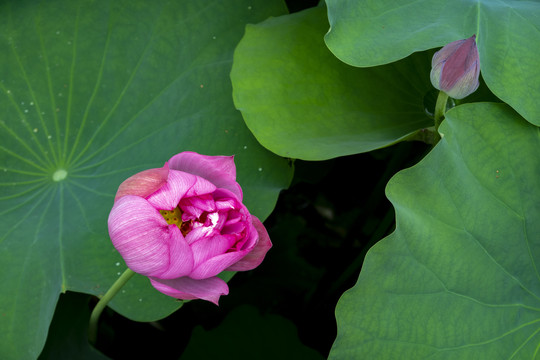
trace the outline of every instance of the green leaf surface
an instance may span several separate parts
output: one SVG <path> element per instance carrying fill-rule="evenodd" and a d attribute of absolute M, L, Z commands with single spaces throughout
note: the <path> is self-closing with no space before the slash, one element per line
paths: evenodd
<path fill-rule="evenodd" d="M 443 137 L 436 147 L 418 164 L 395 175 L 388 184 L 387 195 L 396 209 L 396 232 L 378 243 L 368 252 L 357 284 L 343 295 L 337 306 L 338 335 L 329 359 L 536 359 L 540 354 L 540 220 L 540 157 L 540 132 L 505 104 L 478 103 L 461 105 L 449 111 L 440 129 Z"/>
<path fill-rule="evenodd" d="M 266 360 L 280 359 L 287 360 L 299 359 L 322 360 L 323 358 L 318 352 L 302 344 L 298 337 L 297 330 L 292 322 L 281 316 L 269 314 L 261 315 L 255 307 L 244 305 L 232 310 L 221 324 L 212 330 L 206 331 L 200 326 L 195 328 L 190 341 L 180 360 L 199 359 L 207 359 Z"/>
<path fill-rule="evenodd" d="M 328 27 L 324 6 L 302 12 L 269 19 L 263 23 L 248 26 L 244 37 L 236 49 L 231 76 L 234 90 L 233 94 L 236 107 L 242 112 L 245 122 L 262 145 L 282 156 L 311 160 L 322 160 L 344 155 L 365 152 L 392 144 L 414 131 L 432 125 L 432 121 L 426 114 L 423 101 L 432 88 L 429 78 L 430 56 L 426 53 L 420 53 L 397 63 L 368 69 L 358 69 L 340 62 L 325 46 L 323 36 Z"/>
<path fill-rule="evenodd" d="M 328 46 L 335 55 L 347 64 L 363 67 L 385 64 L 404 58 L 414 52 L 439 47 L 456 40 L 467 38 L 476 33 L 482 73 L 487 85 L 494 94 L 511 106 L 530 122 L 540 126 L 540 106 L 537 100 L 531 95 L 540 92 L 540 73 L 538 69 L 538 60 L 540 53 L 540 3 L 532 1 L 503 0 L 499 1 L 485 0 L 406 0 L 402 1 L 386 0 L 370 0 L 361 2 L 352 0 L 327 0 L 330 29 L 325 39 Z"/>
<path fill-rule="evenodd" d="M 227 2 L 163 1 L 54 0 L 38 1 L 3 1 L 0 5 L 0 50 L 3 70 L 0 74 L 0 253 L 2 291 L 0 295 L 0 359 L 34 359 L 41 351 L 59 294 L 67 290 L 102 295 L 126 267 L 110 242 L 107 230 L 107 219 L 117 187 L 126 178 L 143 169 L 162 166 L 171 156 L 181 151 L 190 150 L 210 155 L 234 155 L 246 204 L 252 213 L 263 219 L 271 212 L 280 190 L 290 183 L 292 169 L 287 162 L 262 148 L 250 133 L 232 102 L 229 76 L 234 48 L 242 36 L 246 23 L 285 13 L 286 9 L 282 1 L 250 0 L 232 0 Z M 182 304 L 156 291 L 145 277 L 135 276 L 112 303 L 113 309 L 134 320 L 147 321 L 165 317 Z"/>

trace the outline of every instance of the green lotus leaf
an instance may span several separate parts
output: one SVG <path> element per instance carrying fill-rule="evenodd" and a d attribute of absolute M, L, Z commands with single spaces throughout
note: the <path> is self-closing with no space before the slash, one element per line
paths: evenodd
<path fill-rule="evenodd" d="M 402 1 L 382 0 L 355 1 L 351 0 L 327 0 L 330 29 L 326 37 L 326 43 L 333 53 L 345 63 L 362 67 L 386 64 L 403 58 L 415 52 L 443 46 L 455 40 L 464 39 L 476 34 L 482 74 L 487 85 L 494 94 L 512 107 L 531 123 L 540 126 L 540 105 L 532 94 L 540 91 L 540 74 L 537 60 L 540 56 L 540 47 L 535 45 L 540 43 L 540 5 L 534 1 L 504 0 L 500 1 L 482 0 L 456 0 L 452 1 L 438 0 L 406 0 Z"/>
<path fill-rule="evenodd" d="M 540 203 L 540 157 L 540 132 L 505 104 L 478 103 L 461 105 L 449 111 L 440 129 L 442 140 L 420 163 L 395 175 L 388 184 L 387 193 L 396 210 L 396 231 L 369 250 L 356 285 L 342 296 L 337 307 L 338 335 L 329 359 L 538 359 L 540 346 Z"/>
<path fill-rule="evenodd" d="M 420 53 L 396 64 L 367 69 L 359 69 L 343 64 L 324 46 L 323 37 L 328 26 L 325 7 L 317 7 L 302 12 L 270 19 L 257 25 L 249 25 L 243 38 L 236 49 L 231 77 L 233 83 L 235 104 L 242 113 L 247 125 L 262 145 L 281 156 L 311 160 L 320 160 L 377 149 L 396 142 L 415 131 L 434 124 L 425 112 L 424 99 L 432 88 L 429 78 L 430 54 Z"/>
<path fill-rule="evenodd" d="M 124 179 L 141 170 L 161 166 L 173 155 L 181 151 L 190 150 L 209 155 L 235 155 L 239 183 L 243 186 L 245 202 L 252 213 L 264 219 L 272 210 L 280 190 L 290 183 L 292 170 L 287 161 L 272 154 L 260 146 L 248 130 L 232 102 L 229 76 L 234 48 L 242 36 L 246 23 L 285 13 L 286 9 L 282 1 L 250 0 L 232 0 L 227 2 L 163 1 L 54 0 L 38 1 L 3 1 L 0 5 L 0 51 L 3 65 L 0 80 L 0 257 L 2 289 L 0 296 L 0 359 L 24 359 L 37 357 L 43 346 L 59 294 L 68 290 L 97 295 L 102 295 L 126 267 L 108 238 L 107 219 L 117 187 Z M 111 304 L 112 308 L 133 320 L 148 321 L 165 317 L 182 304 L 156 291 L 145 277 L 135 276 Z"/>

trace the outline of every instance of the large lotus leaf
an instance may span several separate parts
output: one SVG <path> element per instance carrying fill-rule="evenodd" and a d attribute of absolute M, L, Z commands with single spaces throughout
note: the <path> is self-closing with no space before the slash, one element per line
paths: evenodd
<path fill-rule="evenodd" d="M 235 51 L 232 73 L 234 103 L 241 111 L 248 127 L 265 147 L 282 156 L 311 160 L 319 160 L 368 151 L 386 146 L 395 142 L 414 131 L 433 124 L 424 110 L 424 97 L 432 88 L 429 78 L 430 56 L 425 53 L 420 53 L 397 63 L 368 69 L 360 69 L 341 63 L 325 46 L 323 37 L 328 25 L 324 6 L 302 12 L 269 19 L 263 23 L 248 26 L 244 37 Z"/>
<path fill-rule="evenodd" d="M 540 132 L 505 104 L 478 103 L 461 105 L 449 111 L 440 129 L 443 137 L 436 147 L 418 164 L 395 175 L 388 184 L 387 195 L 396 209 L 396 229 L 393 234 L 379 242 L 368 252 L 357 284 L 342 296 L 337 306 L 338 336 L 331 352 L 332 359 L 537 359 L 540 353 L 540 180 Z"/>
<path fill-rule="evenodd" d="M 287 10 L 281 1 L 253 0 L 233 0 L 225 2 L 177 1 L 158 1 L 58 0 L 37 2 L 29 1 L 3 1 L 0 5 L 0 50 L 2 62 L 0 81 L 0 253 L 2 291 L 0 297 L 0 359 L 35 358 L 42 348 L 59 294 L 67 290 L 102 295 L 126 267 L 108 239 L 107 219 L 117 187 L 127 177 L 146 168 L 159 167 L 178 151 L 191 150 L 207 154 L 235 154 L 239 182 L 243 187 L 246 206 L 263 220 L 273 209 L 279 191 L 289 183 L 292 171 L 286 160 L 276 157 L 257 144 L 233 105 L 229 75 L 234 48 L 242 36 L 247 22 L 258 22 L 272 15 L 283 14 Z M 115 310 L 135 320 L 148 321 L 166 316 L 182 304 L 154 290 L 145 277 L 136 276 L 111 304 Z"/>
<path fill-rule="evenodd" d="M 333 53 L 346 63 L 363 67 L 389 63 L 405 57 L 414 52 L 442 46 L 452 41 L 469 37 L 476 33 L 482 73 L 487 85 L 494 94 L 510 105 L 531 123 L 540 126 L 540 106 L 536 98 L 530 95 L 540 93 L 540 73 L 538 69 L 538 60 L 540 53 L 540 5 L 537 1 L 493 0 L 401 0 L 369 0 L 365 1 L 345 0 L 327 0 L 330 30 L 326 36 L 326 42 Z"/>

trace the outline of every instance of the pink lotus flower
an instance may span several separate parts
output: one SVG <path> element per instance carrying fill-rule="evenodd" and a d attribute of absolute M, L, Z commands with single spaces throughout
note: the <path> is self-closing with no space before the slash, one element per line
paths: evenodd
<path fill-rule="evenodd" d="M 461 99 L 473 93 L 479 87 L 479 77 L 480 69 L 479 56 L 475 40 L 475 34 L 471 38 L 455 41 L 450 43 L 434 54 L 432 61 L 432 68 L 430 76 L 433 86 L 439 90 L 443 91 L 449 96 L 456 99 Z"/>
<path fill-rule="evenodd" d="M 204 299 L 217 304 L 220 296 L 228 294 L 228 285 L 216 275 L 223 271 L 240 271 L 251 270 L 259 265 L 272 245 L 266 229 L 258 219 L 250 214 L 242 203 L 243 193 L 236 179 L 236 169 L 232 156 L 206 156 L 191 152 L 183 152 L 172 157 L 162 168 L 145 170 L 127 179 L 120 185 L 108 221 L 109 234 L 113 244 L 122 256 L 130 269 L 149 278 L 153 286 L 162 293 L 180 299 Z"/>

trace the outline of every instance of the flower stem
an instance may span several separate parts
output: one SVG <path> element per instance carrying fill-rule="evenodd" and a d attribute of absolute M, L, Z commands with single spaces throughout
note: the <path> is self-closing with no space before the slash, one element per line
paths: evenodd
<path fill-rule="evenodd" d="M 89 333 L 88 335 L 89 341 L 92 345 L 96 344 L 98 329 L 98 324 L 99 318 L 102 312 L 109 302 L 127 282 L 135 273 L 135 272 L 128 268 L 124 272 L 113 284 L 108 290 L 100 299 L 93 310 L 90 317 L 89 328 Z"/>
<path fill-rule="evenodd" d="M 440 91 L 437 98 L 434 114 L 434 123 L 435 133 L 437 137 L 438 135 L 440 140 L 440 136 L 438 132 L 438 129 L 444 117 L 447 105 L 448 100 L 448 96 L 445 92 L 441 91 Z"/>

